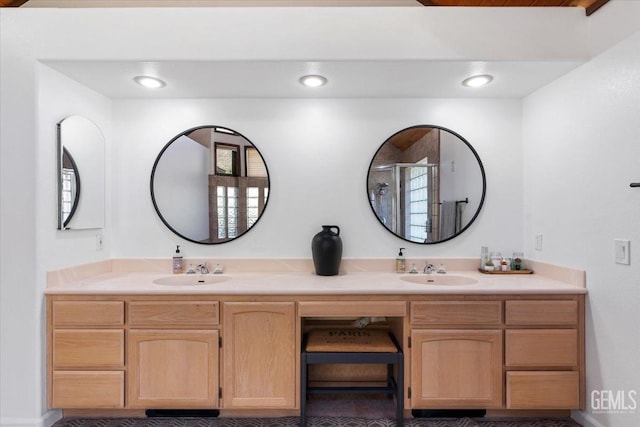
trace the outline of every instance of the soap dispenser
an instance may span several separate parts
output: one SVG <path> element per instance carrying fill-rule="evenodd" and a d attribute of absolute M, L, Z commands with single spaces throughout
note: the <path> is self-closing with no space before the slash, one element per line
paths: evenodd
<path fill-rule="evenodd" d="M 174 274 L 178 274 L 182 273 L 183 269 L 183 259 L 182 255 L 180 251 L 180 246 L 178 245 L 177 244 L 175 253 L 173 257 L 172 268 Z"/>
<path fill-rule="evenodd" d="M 406 272 L 406 263 L 403 252 L 402 251 L 406 249 L 404 248 L 400 248 L 398 255 L 396 259 L 396 272 L 398 273 L 402 273 Z"/>

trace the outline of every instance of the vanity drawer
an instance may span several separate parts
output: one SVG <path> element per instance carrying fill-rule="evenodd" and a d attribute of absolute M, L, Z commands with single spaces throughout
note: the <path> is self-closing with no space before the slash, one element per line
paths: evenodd
<path fill-rule="evenodd" d="M 52 395 L 51 408 L 124 408 L 124 371 L 55 371 L 52 375 Z"/>
<path fill-rule="evenodd" d="M 502 321 L 502 301 L 426 301 L 424 302 L 411 302 L 410 319 L 411 323 L 415 325 L 442 325 L 453 324 L 476 325 L 499 325 Z"/>
<path fill-rule="evenodd" d="M 580 408 L 579 387 L 579 373 L 575 371 L 524 371 L 520 372 L 506 372 L 506 409 L 576 409 Z"/>
<path fill-rule="evenodd" d="M 71 327 L 94 326 L 122 326 L 124 323 L 124 301 L 53 301 L 52 312 L 53 312 L 52 319 L 54 327 Z"/>
<path fill-rule="evenodd" d="M 572 367 L 578 365 L 578 338 L 576 329 L 530 329 L 526 330 L 505 330 L 505 364 L 512 367 L 533 366 L 565 366 Z"/>
<path fill-rule="evenodd" d="M 298 303 L 298 317 L 370 317 L 404 317 L 406 314 L 406 303 L 403 301 L 357 301 L 353 302 L 337 301 L 332 302 L 328 301 L 307 301 Z"/>
<path fill-rule="evenodd" d="M 135 327 L 143 326 L 158 327 L 193 327 L 204 328 L 208 326 L 215 326 L 219 325 L 219 303 L 216 301 L 152 301 L 148 302 L 136 301 L 128 303 L 128 317 L 129 325 Z"/>
<path fill-rule="evenodd" d="M 507 325 L 576 325 L 578 320 L 578 303 L 574 300 L 561 301 L 557 300 L 537 300 L 535 301 L 506 301 L 505 312 L 505 320 Z"/>
<path fill-rule="evenodd" d="M 66 329 L 53 331 L 53 369 L 70 368 L 124 368 L 124 330 L 88 329 L 77 330 Z"/>

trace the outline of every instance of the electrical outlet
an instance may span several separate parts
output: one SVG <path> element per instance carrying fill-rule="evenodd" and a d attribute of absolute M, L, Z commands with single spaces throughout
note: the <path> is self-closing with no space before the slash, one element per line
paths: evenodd
<path fill-rule="evenodd" d="M 543 235 L 541 234 L 536 234 L 535 236 L 535 240 L 534 249 L 538 251 L 542 251 L 543 243 Z"/>
<path fill-rule="evenodd" d="M 103 249 L 103 237 L 102 233 L 97 233 L 96 236 L 96 251 L 102 251 Z"/>
<path fill-rule="evenodd" d="M 628 265 L 630 264 L 630 241 L 625 239 L 614 239 L 615 253 L 615 262 L 619 264 Z"/>

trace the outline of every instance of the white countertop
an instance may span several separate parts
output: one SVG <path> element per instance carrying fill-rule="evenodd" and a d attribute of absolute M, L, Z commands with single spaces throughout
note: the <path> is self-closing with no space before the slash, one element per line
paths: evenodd
<path fill-rule="evenodd" d="M 114 272 L 101 274 L 80 280 L 63 283 L 46 289 L 46 294 L 94 294 L 98 295 L 135 294 L 166 294 L 249 295 L 328 295 L 457 294 L 587 294 L 587 289 L 536 274 L 508 274 L 499 275 L 483 274 L 477 271 L 450 271 L 445 276 L 460 276 L 477 280 L 477 283 L 466 285 L 446 285 L 418 284 L 402 281 L 401 276 L 428 276 L 423 274 L 415 275 L 379 272 L 356 272 L 343 274 L 336 276 L 318 276 L 312 273 L 290 272 L 233 273 L 220 275 L 206 275 L 230 279 L 219 283 L 190 285 L 159 285 L 152 281 L 166 277 L 189 276 L 196 278 L 201 275 L 178 275 L 138 272 Z M 437 281 L 438 274 L 428 275 Z"/>

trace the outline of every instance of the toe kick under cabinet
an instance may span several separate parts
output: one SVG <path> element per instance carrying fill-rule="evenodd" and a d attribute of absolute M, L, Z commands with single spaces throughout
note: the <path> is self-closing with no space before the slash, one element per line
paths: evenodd
<path fill-rule="evenodd" d="M 406 409 L 488 409 L 514 411 L 583 409 L 585 403 L 584 380 L 584 296 L 579 294 L 477 295 L 453 295 L 436 295 L 263 296 L 165 295 L 47 295 L 47 347 L 48 407 L 73 410 L 120 411 L 151 409 L 219 409 L 232 411 L 279 411 L 290 415 L 299 409 L 299 368 L 301 336 L 307 321 L 315 318 L 351 319 L 362 316 L 388 316 L 386 325 L 403 347 L 405 361 Z M 398 308 L 390 314 L 389 307 Z"/>

